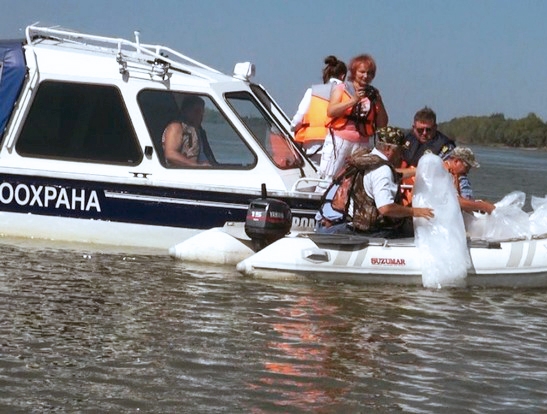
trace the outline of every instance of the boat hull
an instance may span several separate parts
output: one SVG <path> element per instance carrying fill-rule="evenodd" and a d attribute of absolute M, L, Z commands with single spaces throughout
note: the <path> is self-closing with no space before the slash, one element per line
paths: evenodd
<path fill-rule="evenodd" d="M 392 240 L 353 237 L 341 244 L 331 236 L 323 238 L 307 233 L 291 237 L 285 237 L 250 257 L 238 263 L 237 268 L 243 275 L 259 278 L 290 279 L 310 279 L 371 284 L 422 285 L 422 266 L 419 252 L 412 239 Z M 468 270 L 465 282 L 467 286 L 542 287 L 547 286 L 547 238 L 539 239 L 493 242 L 473 242 L 468 246 L 472 265 Z"/>
<path fill-rule="evenodd" d="M 288 203 L 295 224 L 312 228 L 321 197 L 314 191 L 319 179 L 316 169 L 291 139 L 290 121 L 264 88 L 252 82 L 252 64 L 237 65 L 233 75 L 223 73 L 167 47 L 142 43 L 137 35 L 135 41 L 76 32 L 60 28 L 31 25 L 25 29 L 25 38 L 18 41 L 0 41 L 0 66 L 5 76 L 0 77 L 0 231 L 5 236 L 47 239 L 63 242 L 88 242 L 133 247 L 159 247 L 165 249 L 203 230 L 223 226 L 225 222 L 245 221 L 249 204 L 259 197 L 274 197 Z M 193 150 L 189 152 L 174 137 L 173 151 L 165 152 L 165 131 L 174 123 L 181 123 Z M 199 122 L 188 114 L 189 106 L 200 111 Z"/>
<path fill-rule="evenodd" d="M 222 226 L 227 222 L 245 220 L 249 202 L 261 196 L 257 193 L 246 193 L 237 189 L 218 190 L 173 188 L 149 185 L 137 185 L 33 176 L 0 174 L 0 202 L 1 234 L 5 236 L 25 237 L 58 240 L 159 248 L 167 249 L 174 244 L 188 238 L 202 230 Z M 293 211 L 293 223 L 313 227 L 318 200 L 293 197 L 284 198 Z"/>

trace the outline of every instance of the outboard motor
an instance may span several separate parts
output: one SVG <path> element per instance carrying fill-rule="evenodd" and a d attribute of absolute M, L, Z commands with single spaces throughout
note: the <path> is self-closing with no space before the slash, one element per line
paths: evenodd
<path fill-rule="evenodd" d="M 245 225 L 245 231 L 247 235 L 253 241 L 255 250 L 259 250 L 263 248 L 286 235 L 290 230 L 292 223 L 292 214 L 290 208 L 287 203 L 277 199 L 267 198 L 266 187 L 262 183 L 262 198 L 254 200 L 250 203 L 247 213 Z"/>

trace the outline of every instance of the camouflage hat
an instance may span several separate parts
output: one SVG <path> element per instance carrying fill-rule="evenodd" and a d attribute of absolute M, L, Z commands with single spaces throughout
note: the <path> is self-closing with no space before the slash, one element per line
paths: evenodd
<path fill-rule="evenodd" d="M 400 146 L 404 145 L 404 134 L 402 130 L 398 128 L 394 127 L 387 126 L 387 127 L 380 128 L 376 130 L 377 141 L 389 144 Z"/>
<path fill-rule="evenodd" d="M 449 155 L 450 157 L 459 159 L 463 161 L 471 167 L 478 168 L 480 167 L 480 164 L 476 161 L 475 156 L 471 149 L 467 147 L 455 147 Z"/>

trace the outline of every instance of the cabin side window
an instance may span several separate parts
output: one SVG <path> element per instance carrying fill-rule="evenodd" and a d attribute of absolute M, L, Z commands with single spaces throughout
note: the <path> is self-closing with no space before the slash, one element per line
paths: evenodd
<path fill-rule="evenodd" d="M 112 86 L 45 81 L 40 84 L 15 148 L 21 156 L 83 161 L 95 163 L 103 163 L 127 165 L 135 165 L 140 163 L 143 156 L 138 140 L 119 91 L 116 87 Z"/>
<path fill-rule="evenodd" d="M 162 164 L 167 168 L 202 168 L 225 169 L 251 169 L 256 163 L 256 156 L 248 146 L 233 126 L 207 95 L 155 90 L 143 90 L 139 94 L 137 99 L 155 149 Z"/>
<path fill-rule="evenodd" d="M 277 167 L 284 169 L 299 167 L 304 165 L 303 159 L 296 149 L 290 137 L 277 125 L 266 114 L 249 93 L 243 92 L 226 93 L 226 99 L 237 114 L 241 121 L 245 124 L 256 140 L 263 148 Z"/>

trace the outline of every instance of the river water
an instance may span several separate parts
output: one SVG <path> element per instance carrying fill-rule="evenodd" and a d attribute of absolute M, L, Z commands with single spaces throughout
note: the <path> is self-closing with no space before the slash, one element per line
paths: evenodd
<path fill-rule="evenodd" d="M 267 281 L 244 278 L 231 268 L 201 267 L 170 259 L 166 254 L 123 253 L 85 246 L 53 246 L 48 243 L 3 239 L 0 248 L 0 413 L 476 413 L 547 413 L 547 289 L 489 289 L 479 288 L 431 290 L 418 287 L 364 286 L 318 282 Z M 496 201 L 515 189 L 543 198 L 547 193 L 547 153 L 504 149 L 474 148 L 482 167 L 472 172 L 471 179 L 477 196 Z"/>

